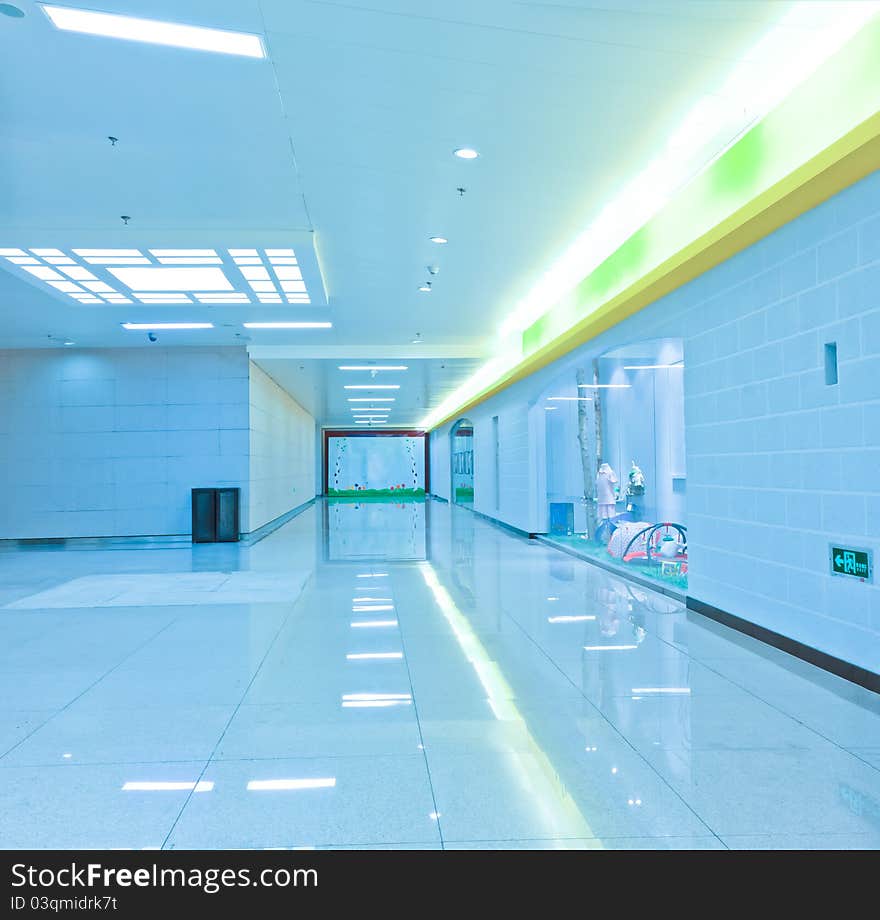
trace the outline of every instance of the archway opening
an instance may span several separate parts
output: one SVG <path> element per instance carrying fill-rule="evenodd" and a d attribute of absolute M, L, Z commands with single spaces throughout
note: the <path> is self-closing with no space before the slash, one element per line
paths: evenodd
<path fill-rule="evenodd" d="M 451 460 L 451 498 L 454 503 L 465 505 L 473 505 L 474 499 L 474 462 L 473 439 L 473 424 L 467 419 L 460 419 L 453 427 L 451 434 L 450 456 Z"/>

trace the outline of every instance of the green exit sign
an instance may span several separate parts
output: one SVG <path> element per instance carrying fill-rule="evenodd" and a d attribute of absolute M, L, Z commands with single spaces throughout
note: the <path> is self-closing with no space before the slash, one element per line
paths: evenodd
<path fill-rule="evenodd" d="M 830 554 L 831 574 L 837 576 L 847 576 L 868 582 L 872 582 L 872 555 L 870 550 L 860 549 L 849 547 L 836 546 L 832 544 L 830 548 Z"/>

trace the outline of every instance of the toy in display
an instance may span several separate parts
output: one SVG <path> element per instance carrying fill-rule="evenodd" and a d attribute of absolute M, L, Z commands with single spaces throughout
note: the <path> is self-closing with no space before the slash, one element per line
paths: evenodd
<path fill-rule="evenodd" d="M 628 475 L 627 498 L 627 511 L 632 512 L 634 516 L 638 516 L 641 511 L 641 502 L 636 500 L 645 495 L 646 487 L 645 475 L 633 459 L 631 462 L 631 468 Z"/>

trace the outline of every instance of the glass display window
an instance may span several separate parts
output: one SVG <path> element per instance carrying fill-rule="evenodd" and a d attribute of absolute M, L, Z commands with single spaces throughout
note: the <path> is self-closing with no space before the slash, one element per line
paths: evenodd
<path fill-rule="evenodd" d="M 547 389 L 539 400 L 545 412 L 546 466 L 546 536 L 570 550 L 636 577 L 667 586 L 676 594 L 687 591 L 686 477 L 684 427 L 684 358 L 681 340 L 669 339 L 636 343 L 571 363 Z"/>

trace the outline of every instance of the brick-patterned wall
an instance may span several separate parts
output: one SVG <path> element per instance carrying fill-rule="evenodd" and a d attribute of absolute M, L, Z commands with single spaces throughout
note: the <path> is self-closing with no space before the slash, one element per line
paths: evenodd
<path fill-rule="evenodd" d="M 191 529 L 190 493 L 191 487 L 242 486 L 243 530 L 246 522 L 248 463 L 248 360 L 244 349 L 155 348 L 98 350 L 62 349 L 0 351 L 0 479 L 5 487 L 0 507 L 0 538 L 35 538 L 189 534 Z"/>
<path fill-rule="evenodd" d="M 468 412 L 478 434 L 497 413 L 506 461 L 500 510 L 478 508 L 524 529 L 542 530 L 543 494 L 522 495 L 542 489 L 544 478 L 520 449 L 523 413 L 546 393 L 555 379 L 586 358 L 625 344 L 663 337 L 683 339 L 691 596 L 871 669 L 880 672 L 880 588 L 829 576 L 828 541 L 838 540 L 880 551 L 880 173 L 875 173 L 597 338 L 588 345 Z M 475 436 L 475 494 L 491 494 L 486 439 Z M 825 386 L 824 344 L 838 343 L 839 384 Z M 532 457 L 543 457 L 543 425 L 532 424 L 528 437 L 534 440 Z M 510 444 L 502 439 L 512 431 L 517 435 Z M 448 426 L 433 436 L 448 437 Z"/>

